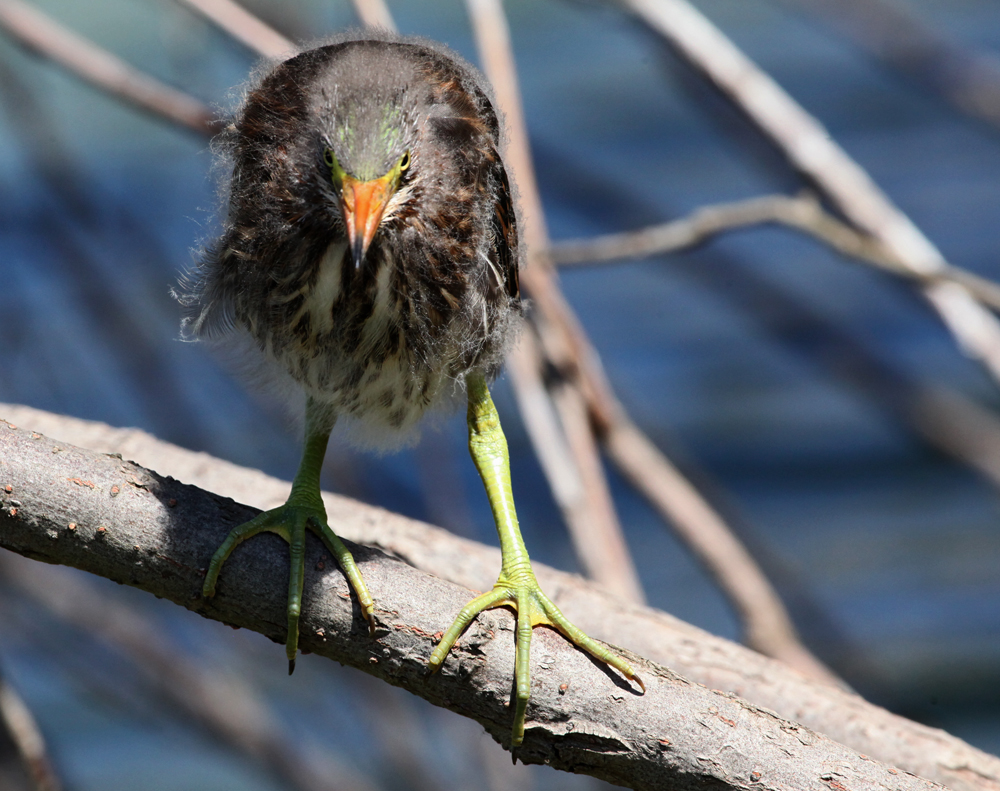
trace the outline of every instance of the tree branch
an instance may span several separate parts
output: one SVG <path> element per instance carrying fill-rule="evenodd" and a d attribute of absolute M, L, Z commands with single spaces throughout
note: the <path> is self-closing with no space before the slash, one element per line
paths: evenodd
<path fill-rule="evenodd" d="M 955 791 L 998 791 L 1000 787 L 1000 760 L 948 734 L 892 714 L 847 691 L 811 680 L 782 664 L 729 641 L 718 638 L 652 608 L 629 604 L 576 577 L 535 563 L 540 582 L 572 621 L 595 637 L 628 647 L 710 688 L 736 694 L 884 762 L 947 785 Z M 166 443 L 135 429 L 119 429 L 24 407 L 0 404 L 0 414 L 13 421 L 108 453 L 119 453 L 216 492 L 266 509 L 285 501 L 289 484 L 258 472 Z M 421 523 L 331 494 L 324 494 L 327 511 L 341 536 L 377 547 L 432 575 L 475 589 L 489 589 L 500 563 L 499 551 Z M 0 420 L 0 544 L 6 540 L 9 507 L 24 509 L 27 499 L 15 492 L 10 477 L 24 465 L 2 443 L 10 432 Z M 284 591 L 274 595 L 270 636 L 280 642 L 284 634 Z M 192 538 L 203 544 L 199 557 L 204 565 L 226 528 L 225 524 L 205 537 L 193 531 Z M 280 541 L 272 541 L 275 568 L 284 568 L 287 562 Z M 190 606 L 200 585 L 197 575 L 181 604 Z M 67 535 L 66 519 L 56 529 L 56 535 Z M 247 573 L 228 566 L 225 577 Z M 441 612 L 442 624 L 453 613 Z M 234 524 L 240 514 L 228 518 Z"/>
<path fill-rule="evenodd" d="M 685 217 L 635 230 L 555 243 L 550 251 L 553 261 L 562 267 L 603 263 L 618 259 L 632 259 L 677 252 L 698 246 L 723 233 L 771 223 L 781 224 L 804 230 L 844 254 L 889 267 L 894 260 L 882 246 L 824 212 L 814 196 L 805 194 L 794 197 L 778 194 L 700 207 Z M 895 264 L 893 271 L 900 275 L 900 265 Z"/>
<path fill-rule="evenodd" d="M 682 251 L 698 246 L 723 233 L 768 224 L 779 224 L 808 234 L 846 256 L 924 285 L 948 280 L 964 287 L 977 299 L 995 310 L 1000 310 L 1000 284 L 956 266 L 946 265 L 938 271 L 928 272 L 908 267 L 874 238 L 856 230 L 825 211 L 815 196 L 805 193 L 797 196 L 771 195 L 701 207 L 686 217 L 636 230 L 556 243 L 550 250 L 552 261 L 561 266 L 578 266 L 598 264 L 619 259 L 633 259 Z"/>
<path fill-rule="evenodd" d="M 527 763 L 543 763 L 635 788 L 811 788 L 930 790 L 936 784 L 888 767 L 734 696 L 705 688 L 637 656 L 628 656 L 648 686 L 644 695 L 548 629 L 537 633 L 532 657 L 534 685 L 526 739 L 517 756 Z M 207 559 L 229 529 L 253 516 L 254 509 L 156 473 L 116 456 L 87 451 L 0 421 L 1 546 L 37 560 L 70 565 L 149 592 L 230 625 L 253 629 L 280 643 L 284 639 L 287 553 L 281 540 L 260 537 L 242 546 L 229 560 L 216 597 L 207 602 L 198 595 Z M 439 674 L 428 675 L 425 663 L 438 634 L 468 599 L 469 591 L 419 571 L 369 547 L 351 546 L 376 601 L 377 634 L 372 638 L 342 575 L 316 540 L 307 547 L 306 609 L 300 626 L 302 649 L 348 664 L 480 722 L 498 742 L 509 740 L 509 701 L 513 674 L 513 616 L 504 610 L 486 613 L 470 628 Z M 355 509 L 347 522 L 365 519 L 365 509 Z"/>

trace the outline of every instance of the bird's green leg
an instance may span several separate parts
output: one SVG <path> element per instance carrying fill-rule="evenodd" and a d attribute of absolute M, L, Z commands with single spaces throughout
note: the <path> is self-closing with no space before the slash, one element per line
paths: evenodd
<path fill-rule="evenodd" d="M 213 597 L 221 567 L 237 545 L 262 532 L 273 532 L 282 537 L 290 545 L 290 566 L 287 607 L 288 626 L 286 648 L 290 674 L 294 669 L 298 640 L 298 624 L 301 608 L 304 577 L 305 529 L 313 530 L 337 561 L 355 592 L 370 628 L 374 632 L 373 602 L 358 568 L 350 552 L 328 525 L 320 487 L 320 474 L 332 426 L 327 411 L 310 400 L 307 405 L 305 445 L 301 462 L 286 503 L 274 509 L 263 512 L 251 520 L 233 529 L 213 556 L 203 586 L 203 596 Z"/>
<path fill-rule="evenodd" d="M 469 441 L 470 452 L 484 483 L 494 516 L 501 546 L 502 566 L 498 580 L 492 590 L 479 596 L 465 606 L 432 653 L 429 664 L 432 671 L 439 669 L 452 646 L 475 617 L 484 610 L 506 605 L 513 606 L 517 611 L 515 670 L 516 693 L 511 747 L 518 747 L 523 741 L 526 708 L 530 695 L 530 641 L 534 626 L 542 624 L 554 627 L 570 641 L 596 658 L 612 666 L 645 689 L 629 663 L 606 646 L 590 638 L 570 622 L 541 590 L 535 577 L 516 517 L 510 478 L 508 447 L 483 375 L 470 373 L 467 377 Z"/>

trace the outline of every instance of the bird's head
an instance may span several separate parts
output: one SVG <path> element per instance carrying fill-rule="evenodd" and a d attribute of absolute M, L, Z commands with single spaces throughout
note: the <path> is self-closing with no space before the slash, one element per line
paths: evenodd
<path fill-rule="evenodd" d="M 396 196 L 404 176 L 410 167 L 411 155 L 407 149 L 384 174 L 367 180 L 353 175 L 345 170 L 332 147 L 326 147 L 323 156 L 324 165 L 329 169 L 331 182 L 338 196 L 341 213 L 347 234 L 350 252 L 355 268 L 360 267 L 390 202 Z"/>
<path fill-rule="evenodd" d="M 349 91 L 337 90 L 339 95 L 327 105 L 330 109 L 321 137 L 322 175 L 332 187 L 348 239 L 348 247 L 355 269 L 360 268 L 379 227 L 407 200 L 418 156 L 418 114 L 405 89 L 386 90 L 376 82 Z"/>

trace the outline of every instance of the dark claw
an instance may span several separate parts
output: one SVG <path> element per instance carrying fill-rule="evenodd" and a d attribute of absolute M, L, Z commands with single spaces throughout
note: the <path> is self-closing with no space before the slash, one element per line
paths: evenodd
<path fill-rule="evenodd" d="M 295 668 L 296 660 L 295 658 L 289 660 L 288 674 L 291 675 L 293 674 Z"/>

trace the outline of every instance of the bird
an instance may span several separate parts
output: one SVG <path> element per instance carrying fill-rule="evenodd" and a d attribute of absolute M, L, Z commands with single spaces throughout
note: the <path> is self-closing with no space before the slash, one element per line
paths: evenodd
<path fill-rule="evenodd" d="M 580 648 L 643 686 L 627 660 L 571 624 L 539 587 L 519 528 L 511 488 L 508 448 L 489 388 L 517 334 L 525 311 L 517 274 L 523 256 L 514 192 L 503 158 L 504 131 L 487 82 L 478 71 L 444 46 L 427 40 L 365 29 L 304 50 L 268 67 L 249 86 L 218 146 L 230 174 L 221 233 L 204 247 L 196 267 L 183 278 L 179 291 L 186 337 L 223 339 L 250 348 L 255 367 L 289 381 L 305 403 L 305 448 L 287 502 L 232 530 L 211 559 L 201 594 L 213 597 L 224 562 L 239 543 L 268 530 L 290 543 L 286 653 L 291 674 L 295 664 L 303 589 L 305 533 L 314 532 L 338 561 L 374 635 L 375 605 L 351 553 L 329 525 L 320 492 L 320 470 L 335 421 L 354 421 L 384 445 L 406 438 L 427 411 L 457 387 L 466 389 L 470 452 L 486 488 L 503 554 L 496 586 L 464 606 L 431 654 L 428 667 L 436 672 L 465 628 L 484 610 L 507 605 L 517 611 L 515 687 L 511 748 L 522 744 L 530 692 L 529 653 L 533 626 L 549 624 Z"/>

